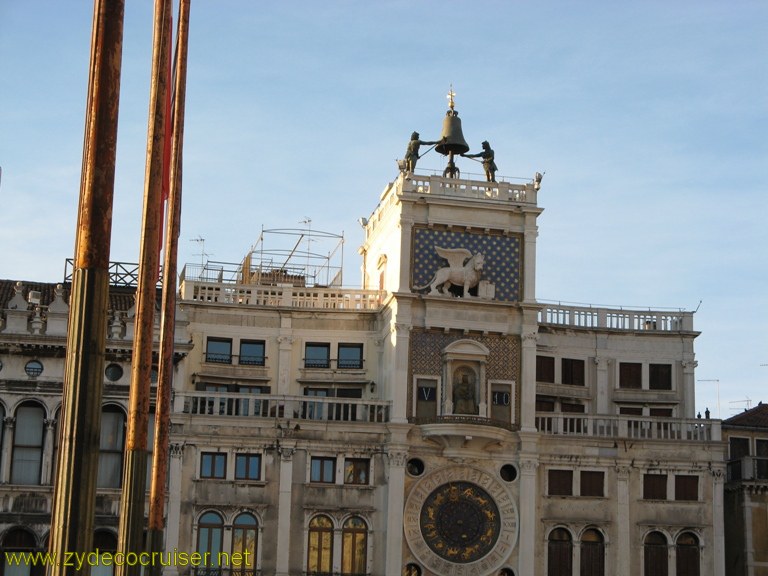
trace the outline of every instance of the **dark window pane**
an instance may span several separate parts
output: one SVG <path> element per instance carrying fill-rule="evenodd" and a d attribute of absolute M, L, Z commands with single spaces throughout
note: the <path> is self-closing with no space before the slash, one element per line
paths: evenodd
<path fill-rule="evenodd" d="M 625 406 L 619 408 L 619 415 L 627 415 L 642 416 L 643 412 L 642 407 L 629 407 Z"/>
<path fill-rule="evenodd" d="M 346 484 L 359 484 L 364 485 L 369 483 L 369 479 L 370 461 L 367 459 L 345 459 L 344 482 Z"/>
<path fill-rule="evenodd" d="M 536 373 L 536 378 L 538 382 L 554 383 L 555 379 L 554 374 L 555 370 L 554 359 L 553 357 L 537 356 Z"/>
<path fill-rule="evenodd" d="M 340 369 L 362 369 L 363 365 L 363 344 L 338 344 L 338 354 L 337 367 Z"/>
<path fill-rule="evenodd" d="M 261 462 L 261 455 L 257 454 L 239 454 L 236 456 L 235 469 L 235 479 L 254 480 L 260 480 Z"/>
<path fill-rule="evenodd" d="M 652 390 L 672 390 L 672 366 L 668 364 L 649 364 L 649 388 Z"/>
<path fill-rule="evenodd" d="M 620 363 L 619 388 L 640 389 L 642 386 L 642 365 L 639 363 Z"/>
<path fill-rule="evenodd" d="M 328 368 L 330 365 L 330 345 L 326 343 L 307 343 L 305 349 L 305 368 Z"/>
<path fill-rule="evenodd" d="M 201 453 L 201 468 L 200 477 L 203 478 L 224 479 L 226 476 L 226 454 L 222 453 Z"/>
<path fill-rule="evenodd" d="M 232 347 L 232 343 L 231 339 L 208 338 L 206 350 L 206 362 L 229 364 L 231 363 Z"/>
<path fill-rule="evenodd" d="M 548 494 L 551 495 L 556 495 L 569 496 L 573 494 L 573 471 L 569 470 L 548 470 L 549 489 Z"/>
<path fill-rule="evenodd" d="M 311 462 L 310 482 L 327 483 L 335 483 L 335 466 L 336 462 L 335 458 L 329 457 L 312 457 Z"/>
<path fill-rule="evenodd" d="M 698 501 L 698 476 L 692 475 L 675 475 L 675 500 L 694 501 Z"/>
<path fill-rule="evenodd" d="M 568 385 L 584 386 L 585 382 L 585 364 L 584 360 L 571 359 L 567 358 L 562 358 L 562 383 Z"/>
<path fill-rule="evenodd" d="M 265 345 L 264 341 L 241 341 L 240 345 L 239 364 L 246 365 L 265 366 Z"/>
<path fill-rule="evenodd" d="M 643 499 L 665 500 L 667 497 L 667 475 L 663 474 L 645 474 L 643 484 Z"/>
<path fill-rule="evenodd" d="M 583 496 L 600 497 L 604 496 L 604 472 L 598 471 L 581 471 L 580 476 L 581 487 L 580 491 L 580 495 Z"/>

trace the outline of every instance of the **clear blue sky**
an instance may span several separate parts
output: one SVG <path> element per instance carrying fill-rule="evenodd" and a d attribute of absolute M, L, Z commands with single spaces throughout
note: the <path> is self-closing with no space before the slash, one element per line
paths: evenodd
<path fill-rule="evenodd" d="M 308 216 L 316 229 L 345 234 L 346 286 L 359 285 L 357 247 L 363 239 L 356 219 L 371 213 L 384 186 L 397 175 L 396 163 L 414 129 L 428 140 L 439 136 L 448 87 L 453 84 L 466 138 L 475 152 L 486 138 L 494 148 L 500 176 L 523 177 L 546 171 L 538 203 L 546 209 L 539 221 L 537 291 L 539 299 L 627 307 L 696 309 L 697 352 L 697 408 L 707 407 L 725 417 L 746 406 L 746 399 L 768 401 L 768 323 L 766 254 L 768 243 L 768 2 L 758 1 L 387 1 L 257 1 L 193 0 L 191 20 L 184 178 L 184 203 L 180 263 L 200 261 L 199 236 L 212 259 L 238 263 L 263 228 L 296 228 Z M 26 2 L 0 0 L 0 278 L 59 282 L 73 247 L 79 185 L 93 2 L 49 0 Z M 112 260 L 138 261 L 152 34 L 152 3 L 148 0 L 127 1 L 112 249 Z M 444 159 L 432 151 L 418 167 L 442 169 Z M 478 164 L 461 159 L 462 173 L 478 171 Z"/>

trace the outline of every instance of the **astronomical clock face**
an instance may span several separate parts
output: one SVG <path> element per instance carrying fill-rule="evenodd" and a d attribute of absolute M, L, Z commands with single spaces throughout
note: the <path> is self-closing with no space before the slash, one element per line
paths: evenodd
<path fill-rule="evenodd" d="M 501 527 L 498 507 L 487 492 L 475 484 L 460 481 L 443 484 L 433 491 L 424 502 L 421 509 L 420 524 L 422 536 L 429 547 L 435 554 L 451 562 L 466 563 L 475 561 L 486 555 L 493 547 L 498 539 Z"/>
<path fill-rule="evenodd" d="M 488 574 L 499 568 L 507 561 L 516 544 L 518 528 L 517 507 L 506 487 L 491 474 L 466 466 L 457 466 L 436 471 L 422 479 L 413 488 L 406 501 L 404 524 L 405 536 L 411 551 L 416 558 L 433 572 L 442 576 Z"/>

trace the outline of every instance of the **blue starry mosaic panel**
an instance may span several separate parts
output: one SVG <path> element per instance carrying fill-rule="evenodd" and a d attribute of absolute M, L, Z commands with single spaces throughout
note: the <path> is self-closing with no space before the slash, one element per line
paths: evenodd
<path fill-rule="evenodd" d="M 521 241 L 519 235 L 509 235 L 477 234 L 445 229 L 414 227 L 412 270 L 412 286 L 423 286 L 430 283 L 437 270 L 448 265 L 447 261 L 437 254 L 435 246 L 449 249 L 464 248 L 475 254 L 482 251 L 485 259 L 481 280 L 486 280 L 495 285 L 495 301 L 519 301 L 521 297 Z"/>

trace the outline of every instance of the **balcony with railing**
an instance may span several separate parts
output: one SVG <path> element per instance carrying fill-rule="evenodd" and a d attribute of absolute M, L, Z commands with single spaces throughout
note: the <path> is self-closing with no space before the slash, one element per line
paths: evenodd
<path fill-rule="evenodd" d="M 540 325 L 562 326 L 572 328 L 605 329 L 640 332 L 693 332 L 693 312 L 677 310 L 658 311 L 648 310 L 629 310 L 618 308 L 583 306 L 545 303 L 543 308 L 538 313 L 538 320 Z"/>
<path fill-rule="evenodd" d="M 263 418 L 288 418 L 295 420 L 334 422 L 383 423 L 389 422 L 391 403 L 387 401 L 363 399 L 328 397 L 212 392 L 176 392 L 174 403 L 176 413 L 214 417 Z"/>
<path fill-rule="evenodd" d="M 543 434 L 578 437 L 594 437 L 610 439 L 633 439 L 675 441 L 708 442 L 721 440 L 721 421 L 706 419 L 685 419 L 658 417 L 638 417 L 551 413 L 537 413 L 535 420 L 537 430 Z"/>
<path fill-rule="evenodd" d="M 746 456 L 742 458 L 729 461 L 727 465 L 727 478 L 729 482 L 738 482 L 743 481 L 756 482 L 768 484 L 768 457 Z"/>

